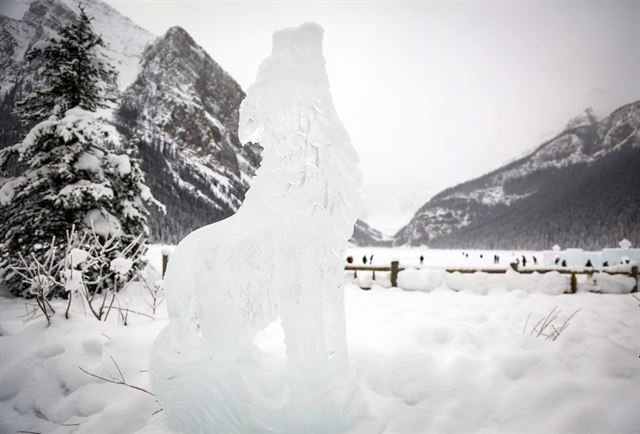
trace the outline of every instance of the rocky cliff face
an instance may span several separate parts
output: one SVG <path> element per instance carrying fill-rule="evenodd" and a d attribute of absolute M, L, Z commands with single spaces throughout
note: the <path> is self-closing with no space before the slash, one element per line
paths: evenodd
<path fill-rule="evenodd" d="M 244 93 L 238 84 L 181 28 L 174 27 L 146 49 L 142 58 L 140 72 L 133 84 L 124 93 L 116 116 L 120 128 L 125 136 L 138 135 L 141 141 L 140 149 L 147 181 L 155 197 L 167 206 L 167 216 L 152 215 L 152 232 L 159 241 L 176 242 L 196 228 L 227 217 L 235 212 L 242 202 L 250 181 L 260 161 L 260 147 L 251 145 L 242 147 L 237 137 L 238 112 Z"/>
<path fill-rule="evenodd" d="M 597 248 L 615 244 L 625 236 L 637 244 L 640 240 L 640 170 L 640 100 L 616 110 L 599 122 L 589 110 L 571 120 L 560 134 L 541 145 L 528 155 L 481 177 L 448 189 L 435 196 L 419 209 L 409 223 L 394 236 L 394 245 L 427 245 L 435 247 L 486 248 L 547 248 L 556 243 L 566 246 Z"/>
<path fill-rule="evenodd" d="M 354 232 L 350 242 L 352 245 L 361 246 L 376 246 L 380 247 L 385 246 L 391 246 L 392 240 L 376 229 L 372 227 L 362 220 L 357 220 L 354 228 Z"/>

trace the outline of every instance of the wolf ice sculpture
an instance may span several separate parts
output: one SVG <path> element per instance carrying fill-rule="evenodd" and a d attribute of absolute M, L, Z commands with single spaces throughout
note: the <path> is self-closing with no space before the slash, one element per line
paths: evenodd
<path fill-rule="evenodd" d="M 332 102 L 322 49 L 322 28 L 312 23 L 274 33 L 272 53 L 262 63 L 255 83 L 250 87 L 241 108 L 239 134 L 242 141 L 260 143 L 264 148 L 262 164 L 240 209 L 234 216 L 191 233 L 174 249 L 164 281 L 170 322 L 154 343 L 150 366 L 151 382 L 173 429 L 188 432 L 307 432 L 338 432 L 346 430 L 355 418 L 367 413 L 355 383 L 350 377 L 346 345 L 344 303 L 342 288 L 344 253 L 360 208 L 358 159 Z M 284 375 L 269 377 L 267 358 L 252 343 L 255 334 L 280 317 L 285 337 L 287 364 Z M 279 389 L 277 378 L 284 378 Z"/>

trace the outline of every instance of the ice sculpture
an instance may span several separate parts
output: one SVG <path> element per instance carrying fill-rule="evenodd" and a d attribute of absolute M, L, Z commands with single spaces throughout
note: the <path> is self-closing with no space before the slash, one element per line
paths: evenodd
<path fill-rule="evenodd" d="M 322 49 L 322 28 L 315 23 L 275 32 L 272 53 L 262 62 L 255 83 L 250 87 L 240 110 L 240 141 L 260 143 L 264 148 L 262 164 L 240 209 L 234 216 L 191 233 L 173 251 L 164 282 L 170 322 L 154 343 L 150 364 L 151 383 L 164 409 L 172 429 L 189 432 L 342 432 L 367 412 L 355 382 L 350 375 L 346 345 L 344 303 L 342 288 L 344 253 L 360 208 L 358 157 L 335 110 L 330 93 Z M 285 336 L 287 364 L 279 376 L 270 364 L 271 359 L 252 344 L 255 334 L 280 317 Z"/>

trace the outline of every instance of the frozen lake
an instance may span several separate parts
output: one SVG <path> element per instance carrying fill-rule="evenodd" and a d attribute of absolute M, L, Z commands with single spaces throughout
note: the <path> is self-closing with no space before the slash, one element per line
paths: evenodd
<path fill-rule="evenodd" d="M 398 260 L 401 266 L 420 266 L 420 257 L 423 256 L 424 260 L 423 267 L 436 267 L 453 268 L 462 267 L 475 268 L 508 267 L 510 262 L 525 255 L 532 266 L 534 256 L 542 262 L 542 251 L 490 250 L 468 250 L 446 249 L 433 249 L 414 247 L 410 248 L 406 247 L 387 248 L 383 247 L 352 247 L 348 249 L 347 255 L 353 256 L 355 265 L 362 265 L 362 257 L 367 256 L 367 265 L 372 254 L 373 256 L 373 265 L 388 266 L 392 260 Z M 494 264 L 494 255 L 498 255 L 501 259 L 499 264 Z"/>

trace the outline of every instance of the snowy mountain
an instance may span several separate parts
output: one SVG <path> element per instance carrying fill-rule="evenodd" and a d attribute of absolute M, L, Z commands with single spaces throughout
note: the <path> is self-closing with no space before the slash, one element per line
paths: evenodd
<path fill-rule="evenodd" d="M 175 27 L 159 38 L 138 26 L 105 3 L 93 0 L 86 5 L 87 14 L 94 17 L 93 26 L 103 37 L 107 45 L 102 54 L 119 71 L 117 86 L 121 92 L 118 106 L 114 108 L 114 122 L 126 140 L 136 134 L 140 139 L 140 151 L 147 180 L 153 194 L 167 206 L 166 216 L 153 211 L 149 222 L 155 241 L 175 242 L 194 229 L 233 214 L 242 201 L 250 179 L 259 163 L 259 146 L 242 147 L 237 138 L 238 109 L 244 95 L 240 87 L 183 29 Z M 12 112 L 17 101 L 30 92 L 39 79 L 36 65 L 30 65 L 23 61 L 26 52 L 34 43 L 53 34 L 58 24 L 68 21 L 77 12 L 74 0 L 31 0 L 23 4 L 23 10 L 12 10 L 1 16 L 0 49 L 3 67 L 0 77 L 0 148 L 14 144 L 30 128 L 21 125 Z"/>
<path fill-rule="evenodd" d="M 352 245 L 359 246 L 387 246 L 391 245 L 392 240 L 376 229 L 372 227 L 362 220 L 357 220 L 354 228 L 354 232 L 350 242 Z"/>
<path fill-rule="evenodd" d="M 8 11 L 6 15 L 0 8 L 0 22 L 2 26 L 2 32 L 0 36 L 3 68 L 0 72 L 0 93 L 5 93 L 21 79 L 23 57 L 28 48 L 36 42 L 52 35 L 59 24 L 65 22 L 76 14 L 78 2 L 75 0 L 23 0 L 23 9 Z M 103 53 L 119 72 L 118 87 L 124 89 L 135 80 L 138 72 L 138 62 L 145 47 L 157 37 L 137 25 L 107 4 L 101 1 L 82 2 L 88 15 L 94 17 L 92 24 L 96 33 L 101 34 L 105 42 Z"/>
<path fill-rule="evenodd" d="M 237 137 L 238 112 L 244 93 L 240 87 L 182 28 L 173 27 L 146 49 L 142 57 L 140 72 L 133 84 L 124 92 L 116 116 L 119 128 L 127 138 L 135 134 L 141 138 L 140 149 L 147 181 L 155 197 L 167 207 L 167 215 L 153 214 L 150 224 L 155 238 L 164 242 L 176 242 L 194 229 L 229 216 L 238 209 L 260 160 L 260 147 L 253 145 L 242 147 Z"/>
<path fill-rule="evenodd" d="M 66 23 L 77 11 L 77 0 L 24 0 L 18 7 L 11 8 L 0 5 L 0 149 L 14 144 L 30 129 L 21 125 L 12 113 L 16 102 L 32 91 L 34 85 L 39 79 L 37 66 L 24 63 L 24 54 L 34 43 L 52 36 L 59 23 Z M 138 26 L 105 3 L 99 1 L 83 2 L 88 15 L 94 17 L 93 25 L 97 33 L 101 34 L 107 46 L 102 53 L 119 72 L 118 82 L 114 83 L 121 91 L 131 84 L 137 76 L 139 60 L 146 45 L 155 39 L 154 35 Z"/>
<path fill-rule="evenodd" d="M 597 120 L 592 111 L 587 110 L 571 120 L 560 134 L 539 146 L 529 154 L 486 175 L 445 190 L 434 197 L 419 209 L 409 223 L 394 236 L 394 245 L 427 245 L 435 247 L 490 248 L 547 248 L 556 243 L 569 247 L 595 248 L 614 245 L 625 236 L 637 245 L 640 238 L 640 101 L 620 107 L 603 120 Z"/>

